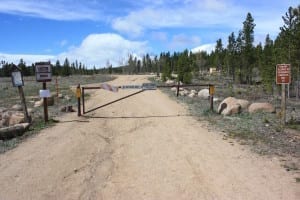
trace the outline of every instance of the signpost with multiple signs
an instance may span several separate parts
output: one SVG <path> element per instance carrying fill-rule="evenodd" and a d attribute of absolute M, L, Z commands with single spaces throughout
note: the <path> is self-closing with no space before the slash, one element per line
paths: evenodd
<path fill-rule="evenodd" d="M 43 84 L 43 89 L 41 93 L 43 94 L 50 93 L 45 91 L 47 91 L 46 82 L 50 82 L 52 79 L 52 73 L 51 66 L 50 62 L 37 62 L 36 64 L 35 62 L 35 67 L 36 81 L 38 82 L 42 82 Z M 47 99 L 47 95 L 43 95 L 44 114 L 44 119 L 46 123 L 48 120 L 48 108 Z"/>
<path fill-rule="evenodd" d="M 281 109 L 281 121 L 282 125 L 285 125 L 286 117 L 286 96 L 285 91 L 286 85 L 291 83 L 291 68 L 290 64 L 277 64 L 276 69 L 276 83 L 282 85 L 282 92 Z"/>

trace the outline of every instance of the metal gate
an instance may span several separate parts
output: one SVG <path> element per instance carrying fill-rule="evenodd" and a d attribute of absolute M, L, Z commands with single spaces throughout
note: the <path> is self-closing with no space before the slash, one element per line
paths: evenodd
<path fill-rule="evenodd" d="M 187 84 L 183 85 L 183 84 L 163 85 L 157 85 L 153 83 L 144 83 L 141 85 L 126 85 L 114 87 L 106 83 L 102 83 L 104 84 L 100 84 L 100 86 L 96 87 L 84 87 L 80 88 L 80 87 L 77 88 L 78 92 L 77 99 L 78 97 L 78 116 L 82 115 L 81 114 L 80 107 L 80 95 L 82 99 L 82 106 L 83 114 L 86 114 L 96 110 L 107 106 L 120 101 L 128 98 L 148 90 L 155 90 L 158 88 L 169 88 L 176 87 L 177 89 L 177 97 L 179 94 L 179 88 L 184 87 L 200 87 L 198 86 L 204 87 L 202 86 L 209 88 L 210 100 L 210 109 L 213 110 L 213 103 L 214 85 L 210 84 Z M 98 90 L 96 89 L 101 89 L 108 90 L 113 92 L 117 92 L 120 89 L 138 89 L 138 91 L 110 102 L 107 103 L 88 110 L 86 110 L 85 105 L 85 91 L 88 90 Z"/>

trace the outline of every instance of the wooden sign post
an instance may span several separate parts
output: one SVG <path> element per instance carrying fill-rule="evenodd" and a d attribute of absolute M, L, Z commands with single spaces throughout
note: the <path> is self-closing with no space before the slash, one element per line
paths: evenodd
<path fill-rule="evenodd" d="M 30 123 L 31 123 L 31 117 L 29 116 L 27 108 L 26 103 L 25 97 L 23 89 L 24 84 L 23 77 L 21 71 L 17 66 L 13 66 L 11 75 L 13 87 L 18 87 L 18 91 L 20 96 L 21 101 L 24 113 L 25 122 Z"/>
<path fill-rule="evenodd" d="M 78 103 L 78 116 L 81 116 L 81 99 L 80 101 L 81 95 L 81 88 L 79 83 L 76 89 L 76 95 Z"/>
<path fill-rule="evenodd" d="M 282 91 L 281 108 L 281 124 L 284 125 L 285 125 L 286 121 L 286 89 L 286 85 L 291 83 L 291 69 L 290 64 L 278 64 L 276 67 L 276 83 L 282 85 Z"/>
<path fill-rule="evenodd" d="M 35 65 L 36 81 L 38 82 L 42 82 L 43 84 L 43 90 L 40 90 L 40 97 L 44 98 L 43 99 L 44 111 L 44 121 L 47 122 L 48 120 L 48 106 L 47 97 L 51 96 L 50 95 L 50 93 L 46 86 L 46 82 L 50 82 L 52 78 L 52 73 L 51 66 L 50 62 L 36 62 Z"/>

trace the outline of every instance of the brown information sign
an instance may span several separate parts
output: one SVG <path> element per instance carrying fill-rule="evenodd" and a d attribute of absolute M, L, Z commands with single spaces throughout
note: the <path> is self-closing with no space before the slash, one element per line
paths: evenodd
<path fill-rule="evenodd" d="M 51 81 L 52 77 L 51 65 L 50 62 L 37 62 L 35 65 L 36 78 L 37 82 L 47 82 Z"/>
<path fill-rule="evenodd" d="M 291 69 L 290 64 L 277 64 L 276 69 L 276 83 L 279 84 L 290 84 L 291 80 Z"/>

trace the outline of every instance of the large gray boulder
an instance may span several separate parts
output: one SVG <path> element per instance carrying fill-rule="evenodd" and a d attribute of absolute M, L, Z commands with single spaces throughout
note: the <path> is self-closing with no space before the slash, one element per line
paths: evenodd
<path fill-rule="evenodd" d="M 16 104 L 12 106 L 11 109 L 11 110 L 16 111 L 22 111 L 23 109 L 23 108 L 20 104 Z"/>
<path fill-rule="evenodd" d="M 251 103 L 247 100 L 241 99 L 237 99 L 237 103 L 240 105 L 241 105 L 242 112 L 243 111 L 247 111 L 250 104 Z"/>
<path fill-rule="evenodd" d="M 229 115 L 236 114 L 240 113 L 242 109 L 241 105 L 239 104 L 236 98 L 232 97 L 227 97 L 229 98 L 224 99 L 219 105 L 217 110 L 219 114 L 225 115 L 225 116 Z"/>
<path fill-rule="evenodd" d="M 204 99 L 208 99 L 210 95 L 209 94 L 209 89 L 203 89 L 198 92 L 198 97 Z"/>
<path fill-rule="evenodd" d="M 275 111 L 275 109 L 273 105 L 269 103 L 265 102 L 263 103 L 252 103 L 249 107 L 248 109 L 249 113 L 262 112 L 274 113 Z"/>

